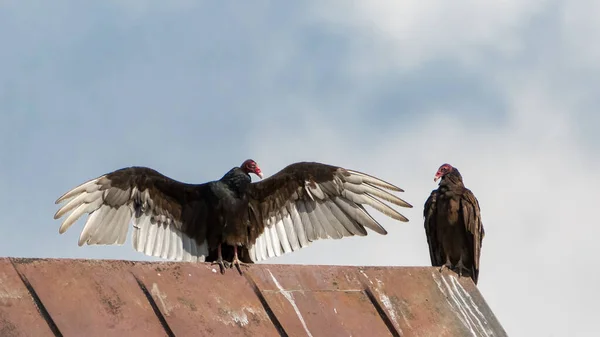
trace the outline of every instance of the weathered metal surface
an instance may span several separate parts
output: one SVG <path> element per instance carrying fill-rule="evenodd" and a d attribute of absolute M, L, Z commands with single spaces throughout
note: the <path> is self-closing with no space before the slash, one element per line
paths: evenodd
<path fill-rule="evenodd" d="M 176 336 L 280 336 L 256 294 L 251 284 L 235 270 L 229 270 L 223 275 L 218 272 L 218 267 L 214 267 L 207 264 L 179 263 L 154 263 L 134 266 L 133 272 L 149 291 L 170 328 Z"/>
<path fill-rule="evenodd" d="M 230 268 L 224 276 L 209 264 L 132 262 L 114 261 L 11 259 L 0 259 L 0 336 L 198 336 L 436 336 L 507 336 L 505 332 L 470 278 L 458 278 L 454 272 L 440 273 L 436 267 L 365 267 L 278 265 L 254 265 L 247 269 L 243 277 Z"/>
<path fill-rule="evenodd" d="M 275 314 L 288 335 L 294 336 L 393 336 L 362 286 L 356 273 L 352 268 L 329 266 L 296 266 L 270 265 L 251 269 L 249 273 L 265 298 L 270 308 Z"/>
<path fill-rule="evenodd" d="M 27 336 L 54 336 L 49 326 L 38 310 L 31 295 L 22 281 L 8 258 L 0 258 L 0 336 L 6 337 Z"/>
<path fill-rule="evenodd" d="M 402 336 L 429 336 L 433 337 L 444 336 L 507 336 L 505 332 L 479 293 L 471 279 L 465 277 L 459 278 L 454 272 L 446 271 L 441 274 L 437 268 L 425 267 L 404 267 L 400 273 L 399 268 L 383 267 L 372 267 L 368 268 L 360 268 L 359 272 L 365 280 L 364 284 L 368 287 L 391 321 Z"/>
<path fill-rule="evenodd" d="M 133 263 L 118 261 L 45 260 L 27 260 L 15 259 L 15 266 L 28 280 L 59 330 L 63 336 L 166 336 L 165 332 L 148 301 L 129 269 Z"/>

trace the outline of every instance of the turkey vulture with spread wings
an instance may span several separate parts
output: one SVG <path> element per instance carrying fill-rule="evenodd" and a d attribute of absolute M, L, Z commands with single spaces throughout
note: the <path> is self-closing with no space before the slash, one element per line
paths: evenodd
<path fill-rule="evenodd" d="M 440 272 L 446 267 L 456 271 L 461 277 L 465 271 L 472 279 L 476 285 L 478 281 L 479 267 L 482 241 L 484 237 L 484 228 L 481 220 L 479 203 L 473 193 L 464 186 L 463 179 L 457 168 L 453 167 L 449 164 L 443 164 L 435 174 L 434 182 L 441 178 L 438 189 L 432 191 L 424 206 L 425 230 L 429 247 L 432 266 L 440 266 Z"/>
<path fill-rule="evenodd" d="M 235 265 L 240 271 L 240 265 L 260 261 L 304 248 L 314 240 L 367 235 L 366 227 L 385 236 L 386 231 L 362 206 L 368 205 L 394 219 L 406 222 L 406 218 L 383 201 L 404 207 L 413 206 L 385 190 L 403 192 L 400 188 L 368 174 L 320 163 L 302 162 L 289 165 L 274 175 L 259 182 L 251 182 L 250 172 L 262 178 L 261 170 L 254 160 L 248 159 L 239 167 L 234 167 L 219 180 L 198 184 L 187 184 L 172 179 L 152 169 L 144 167 L 130 167 L 117 170 L 84 183 L 61 196 L 56 203 L 70 200 L 56 212 L 54 219 L 58 219 L 68 212 L 73 211 L 60 226 L 59 233 L 64 233 L 78 218 L 87 213 L 89 216 L 80 235 L 79 244 L 97 245 L 124 244 L 130 221 L 134 220 L 132 239 L 134 249 L 147 255 L 178 261 L 215 261 L 223 272 L 226 267 Z M 230 263 L 223 260 L 223 255 L 233 255 Z"/>

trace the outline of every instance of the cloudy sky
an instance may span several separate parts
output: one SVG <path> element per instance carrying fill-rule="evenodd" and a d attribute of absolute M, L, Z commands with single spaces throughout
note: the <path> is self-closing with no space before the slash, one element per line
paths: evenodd
<path fill-rule="evenodd" d="M 506 1 L 484 4 L 478 1 L 314 1 L 203 2 L 189 1 L 151 2 L 133 1 L 4 1 L 0 2 L 0 199 L 1 203 L 0 256 L 148 259 L 127 245 L 120 247 L 77 247 L 82 220 L 63 236 L 58 234 L 59 221 L 53 220 L 55 198 L 86 179 L 126 166 L 143 164 L 181 181 L 200 182 L 215 179 L 248 157 L 256 159 L 267 176 L 295 161 L 314 160 L 372 173 L 405 188 L 403 196 L 416 207 L 402 212 L 412 221 L 399 224 L 377 215 L 390 234 L 323 242 L 272 262 L 287 263 L 414 266 L 430 264 L 422 220 L 422 205 L 434 187 L 433 175 L 440 164 L 448 162 L 460 169 L 467 185 L 479 199 L 485 228 L 479 288 L 510 336 L 584 336 L 595 330 L 600 279 L 593 248 L 600 233 L 597 217 L 600 183 L 596 170 L 600 165 L 600 113 L 600 59 L 598 1 Z"/>

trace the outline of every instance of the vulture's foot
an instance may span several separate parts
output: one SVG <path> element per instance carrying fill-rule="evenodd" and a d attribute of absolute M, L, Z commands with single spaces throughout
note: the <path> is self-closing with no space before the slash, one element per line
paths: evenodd
<path fill-rule="evenodd" d="M 466 274 L 469 274 L 469 269 L 465 267 L 461 259 L 459 261 L 456 266 L 456 270 L 458 274 L 459 278 L 463 276 L 463 271 L 466 271 Z"/>
<path fill-rule="evenodd" d="M 243 273 L 241 269 L 242 266 L 247 267 L 249 267 L 249 264 L 242 262 L 236 257 L 234 257 L 231 264 L 236 266 L 237 269 L 241 276 Z"/>
<path fill-rule="evenodd" d="M 250 266 L 246 263 L 241 262 L 238 257 L 238 252 L 237 245 L 234 245 L 234 256 L 232 262 L 232 266 L 235 265 L 240 275 L 243 275 L 243 273 L 241 269 L 241 266 L 246 266 L 246 267 Z"/>
<path fill-rule="evenodd" d="M 453 268 L 451 264 L 444 264 L 439 268 L 439 272 L 441 273 L 446 269 L 452 270 Z"/>
<path fill-rule="evenodd" d="M 217 248 L 217 250 L 218 258 L 210 265 L 215 265 L 215 264 L 219 265 L 221 273 L 222 274 L 226 273 L 225 272 L 225 269 L 230 267 L 232 265 L 228 262 L 223 260 L 222 256 L 222 252 L 221 245 L 220 243 Z"/>
<path fill-rule="evenodd" d="M 440 273 L 443 272 L 444 268 L 452 270 L 453 268 L 452 264 L 449 258 L 447 258 L 446 263 L 441 266 L 439 270 Z"/>
<path fill-rule="evenodd" d="M 231 263 L 228 262 L 223 260 L 222 257 L 219 257 L 218 259 L 211 263 L 211 265 L 215 265 L 215 264 L 219 265 L 221 274 L 224 274 L 226 269 L 231 267 Z"/>

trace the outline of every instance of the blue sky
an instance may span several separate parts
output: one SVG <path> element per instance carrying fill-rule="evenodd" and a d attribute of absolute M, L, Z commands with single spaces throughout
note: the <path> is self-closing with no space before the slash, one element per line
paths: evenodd
<path fill-rule="evenodd" d="M 432 177 L 439 165 L 447 161 L 459 168 L 481 204 L 486 236 L 483 245 L 479 288 L 511 336 L 542 336 L 585 335 L 592 327 L 600 273 L 594 270 L 595 239 L 600 233 L 594 213 L 597 202 L 599 153 L 600 48 L 594 40 L 600 32 L 592 1 L 506 1 L 490 4 L 461 0 L 455 2 L 379 1 L 359 2 L 325 1 L 288 2 L 258 1 L 253 3 L 172 1 L 151 4 L 147 2 L 5 1 L 0 6 L 0 181 L 3 224 L 0 228 L 0 256 L 148 259 L 131 248 L 130 239 L 124 247 L 77 247 L 82 220 L 64 235 L 58 235 L 59 222 L 53 220 L 55 198 L 81 182 L 124 166 L 146 165 L 180 181 L 199 182 L 220 178 L 228 169 L 250 157 L 258 161 L 267 176 L 295 161 L 314 160 L 368 172 L 393 182 L 407 190 L 403 196 L 416 207 L 403 213 L 412 221 L 404 225 L 376 215 L 390 234 L 316 243 L 302 251 L 271 261 L 277 263 L 377 265 L 428 265 L 429 259 L 422 222 L 422 204 L 435 185 Z"/>

